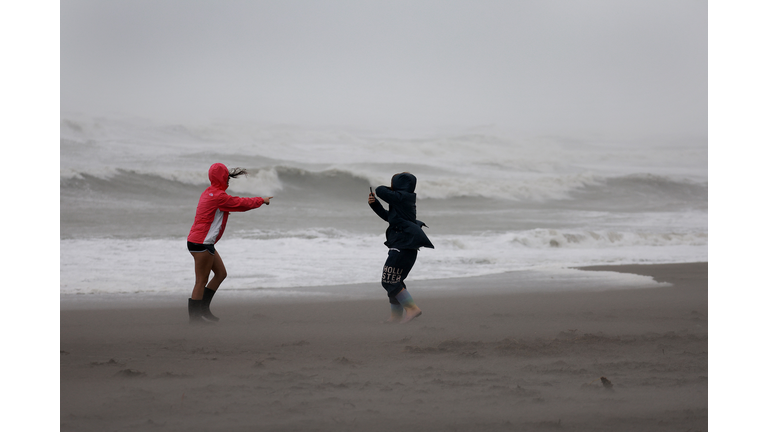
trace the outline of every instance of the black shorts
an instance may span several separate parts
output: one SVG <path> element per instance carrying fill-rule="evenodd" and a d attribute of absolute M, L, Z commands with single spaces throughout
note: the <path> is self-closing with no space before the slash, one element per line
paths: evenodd
<path fill-rule="evenodd" d="M 187 241 L 187 247 L 190 253 L 194 253 L 208 251 L 211 255 L 215 255 L 216 251 L 215 250 L 214 244 L 202 244 L 194 243 Z"/>

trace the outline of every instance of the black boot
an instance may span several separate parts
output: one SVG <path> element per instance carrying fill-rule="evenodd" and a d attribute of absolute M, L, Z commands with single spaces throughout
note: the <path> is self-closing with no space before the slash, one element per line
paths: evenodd
<path fill-rule="evenodd" d="M 210 308 L 210 304 L 213 297 L 216 292 L 215 290 L 212 290 L 206 287 L 204 290 L 204 293 L 202 303 L 202 315 L 205 319 L 216 322 L 220 320 L 220 319 L 211 313 Z"/>
<path fill-rule="evenodd" d="M 203 320 L 202 309 L 203 300 L 194 300 L 189 297 L 188 304 L 189 320 L 190 324 L 212 324 L 204 319 Z"/>

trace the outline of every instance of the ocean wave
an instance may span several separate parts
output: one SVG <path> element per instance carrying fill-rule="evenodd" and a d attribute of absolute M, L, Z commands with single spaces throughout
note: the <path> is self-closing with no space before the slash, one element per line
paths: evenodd
<path fill-rule="evenodd" d="M 695 229 L 689 232 L 626 230 L 554 229 L 537 229 L 455 235 L 441 234 L 429 235 L 437 249 L 450 250 L 495 250 L 499 252 L 513 248 L 532 249 L 550 249 L 555 248 L 586 249 L 613 248 L 644 246 L 658 247 L 671 246 L 708 246 L 708 232 Z M 260 229 L 242 230 L 237 233 L 238 238 L 249 240 L 293 239 L 297 241 L 306 241 L 309 248 L 312 243 L 324 243 L 328 241 L 368 241 L 378 239 L 381 235 L 361 235 L 334 228 L 308 228 L 292 230 L 264 230 Z"/>
<path fill-rule="evenodd" d="M 339 196 L 371 186 L 388 185 L 393 174 L 404 171 L 413 172 L 419 180 L 416 191 L 420 199 L 446 200 L 465 197 L 478 197 L 498 200 L 531 202 L 574 201 L 643 206 L 666 205 L 679 201 L 706 202 L 706 147 L 695 145 L 667 148 L 605 144 L 600 144 L 562 138 L 517 139 L 485 133 L 450 133 L 404 137 L 389 136 L 366 132 L 281 125 L 185 124 L 157 124 L 141 119 L 80 118 L 69 116 L 61 119 L 60 174 L 63 184 L 73 184 L 67 180 L 94 178 L 111 181 L 117 191 L 126 172 L 196 186 L 208 185 L 207 170 L 212 162 L 221 162 L 231 167 L 239 166 L 250 169 L 249 177 L 232 182 L 232 192 L 273 194 L 305 190 L 308 196 Z"/>
<path fill-rule="evenodd" d="M 572 202 L 582 206 L 590 206 L 605 209 L 663 210 L 673 210 L 677 208 L 685 208 L 708 209 L 708 183 L 704 181 L 695 181 L 688 179 L 642 173 L 622 176 L 602 178 L 592 184 L 571 191 L 569 198 Z"/>
<path fill-rule="evenodd" d="M 559 203 L 566 207 L 603 208 L 661 209 L 671 205 L 683 205 L 706 208 L 708 197 L 708 183 L 648 174 L 635 174 L 617 177 L 604 177 L 588 172 L 574 174 L 522 176 L 480 176 L 439 173 L 433 172 L 427 175 L 417 174 L 418 180 L 416 191 L 419 199 L 449 200 L 466 197 L 475 197 L 506 201 L 538 203 Z M 289 198 L 316 199 L 333 199 L 359 195 L 366 192 L 369 186 L 388 185 L 392 170 L 384 172 L 381 166 L 366 172 L 358 167 L 345 168 L 337 167 L 316 170 L 293 166 L 279 165 L 248 170 L 248 176 L 232 180 L 229 191 L 234 194 L 281 195 Z M 185 186 L 196 190 L 208 186 L 207 169 L 143 169 L 129 170 L 107 166 L 99 166 L 84 170 L 61 170 L 61 190 L 75 188 L 98 189 L 106 194 L 143 193 L 149 201 L 176 191 Z"/>
<path fill-rule="evenodd" d="M 640 232 L 601 230 L 572 230 L 550 229 L 535 229 L 521 232 L 512 232 L 501 235 L 498 240 L 509 244 L 538 249 L 547 248 L 595 248 L 641 246 L 669 246 L 673 245 L 706 246 L 708 242 L 708 234 L 704 232 Z"/>
<path fill-rule="evenodd" d="M 420 251 L 416 269 L 408 279 L 413 281 L 427 279 L 473 276 L 519 270 L 548 268 L 553 269 L 604 264 L 627 264 L 707 261 L 707 232 L 681 233 L 668 232 L 650 233 L 622 231 L 555 230 L 528 230 L 478 235 L 431 235 L 435 248 Z M 278 288 L 359 283 L 377 284 L 386 254 L 381 235 L 359 235 L 339 230 L 309 229 L 290 231 L 270 231 L 263 230 L 241 231 L 216 245 L 225 257 L 232 274 L 227 283 L 227 289 Z M 61 247 L 71 252 L 61 256 L 61 293 L 93 293 L 105 289 L 111 292 L 132 292 L 138 289 L 159 292 L 177 292 L 190 290 L 195 280 L 190 259 L 182 238 L 174 239 L 83 239 L 61 240 Z"/>

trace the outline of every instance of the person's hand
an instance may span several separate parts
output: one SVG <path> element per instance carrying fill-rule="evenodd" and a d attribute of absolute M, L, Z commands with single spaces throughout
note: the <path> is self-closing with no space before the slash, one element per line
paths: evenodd
<path fill-rule="evenodd" d="M 376 200 L 374 193 L 369 193 L 368 199 L 368 203 L 371 204 L 372 204 L 377 201 Z"/>
<path fill-rule="evenodd" d="M 270 199 L 274 197 L 265 197 L 267 198 L 263 198 L 264 204 L 269 205 L 270 203 Z"/>

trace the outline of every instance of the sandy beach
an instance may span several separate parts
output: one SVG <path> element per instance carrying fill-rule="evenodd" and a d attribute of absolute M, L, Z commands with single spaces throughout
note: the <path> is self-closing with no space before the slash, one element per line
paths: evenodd
<path fill-rule="evenodd" d="M 504 289 L 505 275 L 467 279 L 481 294 L 419 295 L 419 289 L 437 281 L 412 282 L 412 293 L 425 314 L 407 325 L 381 324 L 389 312 L 381 287 L 371 282 L 371 290 L 381 290 L 381 300 L 237 301 L 221 293 L 211 308 L 223 320 L 212 326 L 191 326 L 187 323 L 185 298 L 151 305 L 121 303 L 119 307 L 62 308 L 60 320 L 60 426 L 62 431 L 394 431 L 548 431 L 704 431 L 708 426 L 708 263 L 590 267 L 583 271 L 614 271 L 651 276 L 664 286 L 594 292 L 498 293 Z"/>

